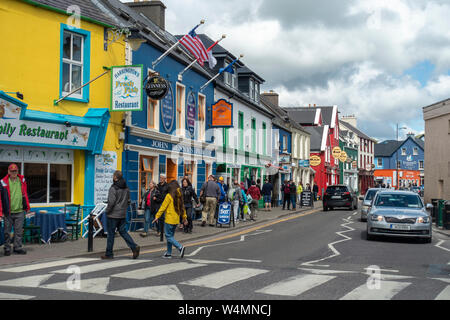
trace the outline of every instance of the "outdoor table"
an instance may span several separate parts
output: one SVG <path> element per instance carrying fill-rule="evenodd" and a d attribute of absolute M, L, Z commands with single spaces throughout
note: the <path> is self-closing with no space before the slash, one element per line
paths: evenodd
<path fill-rule="evenodd" d="M 41 231 L 41 240 L 45 243 L 49 244 L 51 240 L 52 235 L 60 230 L 66 234 L 67 234 L 67 230 L 65 222 L 65 214 L 62 212 L 41 210 L 37 212 L 36 211 L 34 224 L 40 227 Z"/>

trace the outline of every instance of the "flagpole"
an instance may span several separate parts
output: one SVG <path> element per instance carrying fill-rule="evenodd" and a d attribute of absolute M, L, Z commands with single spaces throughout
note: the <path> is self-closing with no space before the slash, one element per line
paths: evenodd
<path fill-rule="evenodd" d="M 178 74 L 178 80 L 181 81 L 182 81 L 182 77 L 184 73 L 192 67 L 198 60 L 199 59 L 196 59 L 190 64 L 182 71 Z M 216 45 L 226 37 L 225 33 L 221 38 L 208 48 L 207 51 L 209 51 Z"/>
<path fill-rule="evenodd" d="M 154 70 L 157 64 L 159 64 L 161 60 L 165 58 L 171 51 L 177 47 L 180 42 L 181 38 L 165 52 L 156 60 L 152 62 L 152 69 Z M 205 23 L 205 21 L 203 18 L 198 25 L 193 29 L 191 30 L 193 30 L 197 29 L 200 25 Z"/>
<path fill-rule="evenodd" d="M 200 92 L 202 92 L 205 87 L 210 83 L 216 79 L 223 71 L 218 73 L 206 83 L 200 88 Z M 234 63 L 238 61 L 245 56 L 242 53 L 239 58 L 235 60 Z M 233 63 L 233 62 L 231 63 L 227 66 L 227 67 Z M 226 69 L 225 67 L 224 69 Z"/>

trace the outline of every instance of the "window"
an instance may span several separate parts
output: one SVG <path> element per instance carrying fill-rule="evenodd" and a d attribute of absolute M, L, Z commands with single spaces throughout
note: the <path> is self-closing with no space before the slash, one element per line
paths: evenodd
<path fill-rule="evenodd" d="M 50 187 L 49 202 L 71 202 L 71 195 L 72 173 L 72 166 L 67 164 L 50 164 Z"/>
<path fill-rule="evenodd" d="M 259 102 L 260 100 L 260 85 L 259 83 L 255 83 L 255 98 L 256 102 Z"/>
<path fill-rule="evenodd" d="M 238 81 L 236 69 L 234 66 L 233 69 L 234 73 L 232 74 L 231 75 L 231 86 L 236 89 L 238 88 Z"/>
<path fill-rule="evenodd" d="M 225 84 L 229 85 L 230 86 L 232 85 L 232 81 L 231 76 L 233 75 L 228 72 L 223 72 L 224 76 L 224 80 Z M 224 63 L 224 68 L 230 63 L 232 63 L 228 60 L 225 60 Z"/>
<path fill-rule="evenodd" d="M 418 149 L 419 148 L 415 147 L 413 149 L 413 155 L 418 155 Z"/>
<path fill-rule="evenodd" d="M 400 169 L 401 167 L 401 162 L 399 159 L 397 162 L 397 169 Z"/>
<path fill-rule="evenodd" d="M 177 94 L 176 107 L 176 111 L 177 135 L 181 135 L 183 136 L 185 135 L 184 128 L 184 121 L 185 99 L 185 88 L 184 86 L 177 83 L 176 90 Z"/>
<path fill-rule="evenodd" d="M 254 118 L 253 117 L 251 121 L 252 137 L 252 152 L 256 152 L 256 119 Z"/>
<path fill-rule="evenodd" d="M 262 150 L 263 155 L 266 155 L 267 149 L 267 139 L 266 134 L 267 136 L 266 124 L 264 121 L 262 124 L 263 144 L 263 152 Z"/>
<path fill-rule="evenodd" d="M 142 201 L 142 197 L 146 191 L 147 190 L 149 189 L 150 182 L 153 181 L 154 161 L 154 157 L 145 156 L 141 156 L 140 171 L 140 201 Z"/>
<path fill-rule="evenodd" d="M 194 162 L 185 162 L 184 165 L 184 176 L 188 177 L 189 181 L 194 185 L 195 185 L 194 180 Z"/>
<path fill-rule="evenodd" d="M 156 113 L 158 109 L 158 102 L 159 101 L 148 98 L 147 107 L 147 128 L 150 129 L 155 129 L 156 127 L 156 121 L 154 120 L 159 119 L 156 117 Z"/>
<path fill-rule="evenodd" d="M 404 155 L 402 156 L 406 155 L 406 148 L 402 148 L 401 151 L 401 155 Z"/>
<path fill-rule="evenodd" d="M 255 99 L 254 96 L 254 83 L 253 79 L 250 79 L 249 82 L 249 95 L 250 99 L 254 100 Z"/>
<path fill-rule="evenodd" d="M 81 85 L 89 81 L 90 55 L 90 32 L 70 27 L 63 24 L 61 26 L 61 50 L 60 73 L 60 97 L 63 97 L 75 89 L 81 87 Z M 75 101 L 88 102 L 89 98 L 89 86 L 86 86 L 65 99 Z"/>
<path fill-rule="evenodd" d="M 229 128 L 223 128 L 223 147 L 224 149 L 229 146 Z"/>
<path fill-rule="evenodd" d="M 283 135 L 282 138 L 282 146 L 283 150 L 281 150 L 285 153 L 289 152 L 288 151 L 287 144 L 288 146 L 288 139 L 287 135 Z"/>
<path fill-rule="evenodd" d="M 424 169 L 424 161 L 420 160 L 422 161 L 419 161 L 419 169 Z"/>
<path fill-rule="evenodd" d="M 240 150 L 244 150 L 244 116 L 242 112 L 239 112 L 238 117 L 238 122 L 239 138 L 238 136 L 239 142 L 239 148 Z"/>
<path fill-rule="evenodd" d="M 204 95 L 199 94 L 198 97 L 198 105 L 199 103 L 198 113 L 199 139 L 201 141 L 205 141 L 205 129 L 206 131 L 205 122 L 205 115 L 206 99 Z"/>

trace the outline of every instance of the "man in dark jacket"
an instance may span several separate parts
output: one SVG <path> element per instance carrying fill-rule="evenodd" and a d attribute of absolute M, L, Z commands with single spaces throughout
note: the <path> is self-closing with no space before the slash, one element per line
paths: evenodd
<path fill-rule="evenodd" d="M 142 198 L 141 208 L 145 213 L 145 217 L 144 232 L 140 234 L 143 237 L 147 237 L 149 228 L 153 228 L 152 222 L 157 212 L 156 206 L 157 207 L 156 201 L 159 197 L 159 191 L 156 187 L 156 184 L 152 181 L 150 184 L 150 189 L 146 191 Z"/>
<path fill-rule="evenodd" d="M 139 255 L 140 248 L 133 240 L 126 230 L 126 219 L 127 209 L 130 202 L 130 192 L 123 177 L 122 171 L 116 170 L 113 175 L 113 185 L 110 187 L 108 195 L 108 201 L 107 208 L 104 210 L 107 217 L 107 246 L 105 255 L 100 258 L 105 259 L 113 259 L 113 251 L 115 232 L 118 228 L 119 233 L 133 252 L 133 259 L 136 259 Z"/>
<path fill-rule="evenodd" d="M 162 204 L 165 198 L 168 193 L 168 188 L 167 178 L 165 174 L 160 174 L 160 181 L 157 186 L 158 194 L 157 198 L 155 201 L 156 205 L 155 208 L 156 212 L 158 211 Z M 158 221 L 158 227 L 157 225 L 158 234 L 160 235 L 162 231 L 162 227 L 164 222 L 165 215 L 164 213 Z"/>
<path fill-rule="evenodd" d="M 289 187 L 290 189 L 290 198 L 292 205 L 292 210 L 295 210 L 296 208 L 297 192 L 297 188 L 293 180 L 291 180 L 290 183 Z"/>
<path fill-rule="evenodd" d="M 264 198 L 265 210 L 267 211 L 271 211 L 271 207 L 272 195 L 273 187 L 271 183 L 270 183 L 268 179 L 266 179 L 264 184 L 262 188 L 262 194 Z"/>
<path fill-rule="evenodd" d="M 287 210 L 291 209 L 290 208 L 290 188 L 287 179 L 281 187 L 281 191 L 283 196 L 283 206 L 282 210 L 285 210 L 285 205 L 287 202 Z"/>

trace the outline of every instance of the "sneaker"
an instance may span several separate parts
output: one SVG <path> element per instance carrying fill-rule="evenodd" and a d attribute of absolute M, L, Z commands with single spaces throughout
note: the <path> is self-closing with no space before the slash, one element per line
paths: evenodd
<path fill-rule="evenodd" d="M 166 252 L 163 256 L 163 258 L 170 259 L 172 258 L 172 256 L 167 254 Z"/>
<path fill-rule="evenodd" d="M 14 250 L 14 253 L 24 255 L 27 253 L 24 249 L 17 249 L 19 250 Z"/>
<path fill-rule="evenodd" d="M 206 221 L 202 221 L 201 226 L 204 227 L 206 226 Z"/>
<path fill-rule="evenodd" d="M 110 256 L 104 255 L 100 257 L 102 258 L 100 259 L 104 260 L 113 259 L 113 256 Z"/>
<path fill-rule="evenodd" d="M 148 235 L 148 233 L 144 232 L 139 234 L 141 235 L 139 236 L 143 237 L 147 237 Z"/>
<path fill-rule="evenodd" d="M 136 247 L 133 251 L 132 249 L 133 255 L 133 259 L 137 259 L 139 255 L 140 251 L 140 246 L 136 246 Z"/>
<path fill-rule="evenodd" d="M 184 256 L 185 251 L 185 247 L 183 246 L 180 251 L 180 258 L 183 258 Z"/>
<path fill-rule="evenodd" d="M 10 256 L 11 255 L 11 251 L 9 250 L 4 250 L 4 255 L 6 256 Z"/>

